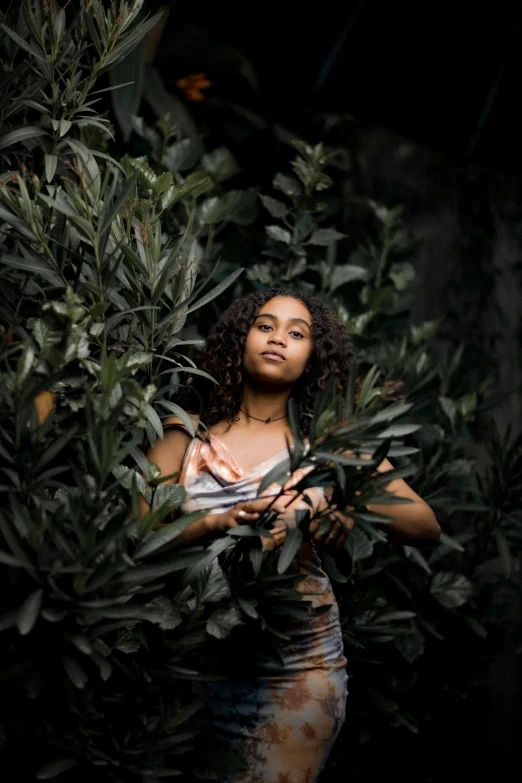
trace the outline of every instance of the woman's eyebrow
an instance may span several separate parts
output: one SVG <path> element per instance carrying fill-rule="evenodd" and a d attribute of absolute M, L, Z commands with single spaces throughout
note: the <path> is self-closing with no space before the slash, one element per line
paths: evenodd
<path fill-rule="evenodd" d="M 311 330 L 311 326 L 303 318 L 293 317 L 288 319 L 289 322 L 294 323 L 301 323 L 308 327 L 309 330 Z M 277 316 L 267 313 L 261 313 L 256 315 L 255 319 L 260 318 L 268 318 L 274 320 L 278 320 Z"/>

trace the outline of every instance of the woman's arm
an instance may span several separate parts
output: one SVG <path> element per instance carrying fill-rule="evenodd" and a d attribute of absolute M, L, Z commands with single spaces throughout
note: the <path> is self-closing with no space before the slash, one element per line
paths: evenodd
<path fill-rule="evenodd" d="M 262 513 L 271 502 L 273 498 L 264 498 L 238 504 L 221 514 L 207 514 L 190 525 L 176 540 L 179 545 L 184 546 L 194 545 L 211 536 L 223 534 L 230 528 L 243 524 L 255 524 L 259 519 Z M 180 420 L 173 417 L 166 420 L 166 423 L 173 428 L 165 431 L 163 440 L 158 439 L 153 447 L 148 450 L 146 457 L 148 461 L 156 464 L 160 470 L 160 476 L 173 476 L 161 484 L 166 485 L 178 483 L 179 476 L 186 451 L 191 441 L 191 437 L 182 424 Z M 140 507 L 142 519 L 147 513 L 150 508 L 145 499 L 140 497 Z M 284 512 L 284 507 L 281 502 L 276 502 L 272 507 L 277 513 Z"/>
<path fill-rule="evenodd" d="M 429 505 L 402 479 L 393 479 L 385 488 L 385 492 L 403 498 L 408 498 L 414 502 L 397 505 L 369 504 L 368 510 L 394 518 L 395 522 L 382 525 L 382 529 L 387 533 L 392 541 L 408 545 L 427 543 L 435 544 L 439 542 L 441 529 L 433 512 Z M 393 470 L 393 465 L 385 458 L 378 467 L 378 471 L 383 473 Z"/>
<path fill-rule="evenodd" d="M 379 525 L 394 543 L 410 545 L 426 543 L 435 544 L 439 542 L 441 529 L 430 506 L 402 479 L 394 479 L 385 487 L 384 491 L 395 496 L 409 499 L 414 502 L 402 504 L 371 504 L 367 506 L 368 510 L 385 516 L 394 518 L 394 522 Z M 333 524 L 330 530 L 325 530 L 321 533 L 321 519 L 316 519 L 311 527 L 314 541 L 335 548 L 340 548 L 355 525 L 354 519 L 350 517 L 350 507 L 344 510 L 334 509 L 330 510 L 326 500 L 319 510 L 329 515 Z M 393 465 L 385 458 L 378 467 L 378 471 L 383 473 L 393 470 Z"/>

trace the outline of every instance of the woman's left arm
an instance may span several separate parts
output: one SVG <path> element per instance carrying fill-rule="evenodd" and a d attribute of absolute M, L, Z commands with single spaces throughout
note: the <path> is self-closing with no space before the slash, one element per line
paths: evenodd
<path fill-rule="evenodd" d="M 413 502 L 401 504 L 368 504 L 368 510 L 385 516 L 394 518 L 395 522 L 385 523 L 374 523 L 383 529 L 394 543 L 409 545 L 424 544 L 435 544 L 439 542 L 441 529 L 430 506 L 402 479 L 393 479 L 384 489 L 388 493 L 401 498 L 407 498 Z M 330 506 L 326 496 L 318 509 L 320 513 L 310 526 L 314 543 L 337 549 L 341 548 L 356 523 L 350 515 L 351 507 L 341 510 Z M 383 473 L 393 470 L 393 465 L 385 458 L 378 467 L 378 471 Z M 332 523 L 330 529 L 323 529 L 321 523 L 323 515 L 327 515 Z"/>
<path fill-rule="evenodd" d="M 382 528 L 393 542 L 408 545 L 438 543 L 440 538 L 441 528 L 430 506 L 402 479 L 393 479 L 385 488 L 386 492 L 400 498 L 407 498 L 414 502 L 402 504 L 371 504 L 367 506 L 368 510 L 390 517 L 395 518 L 394 522 L 382 524 Z M 378 467 L 378 471 L 384 473 L 393 469 L 393 465 L 385 458 Z"/>

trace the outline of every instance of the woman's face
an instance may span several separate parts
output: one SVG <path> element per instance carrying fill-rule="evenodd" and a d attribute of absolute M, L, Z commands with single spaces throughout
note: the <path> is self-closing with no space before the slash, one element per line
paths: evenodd
<path fill-rule="evenodd" d="M 291 297 L 277 296 L 265 303 L 260 309 L 246 337 L 243 365 L 246 373 L 250 378 L 267 383 L 284 386 L 292 386 L 306 370 L 312 354 L 313 344 L 311 329 L 312 321 L 310 313 L 303 303 Z"/>

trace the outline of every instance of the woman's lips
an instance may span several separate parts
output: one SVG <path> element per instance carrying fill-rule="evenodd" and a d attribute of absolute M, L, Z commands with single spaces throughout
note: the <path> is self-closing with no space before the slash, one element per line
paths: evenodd
<path fill-rule="evenodd" d="M 275 361 L 285 361 L 285 358 L 280 354 L 276 352 L 266 351 L 268 352 L 263 352 L 261 355 L 266 358 Z"/>

